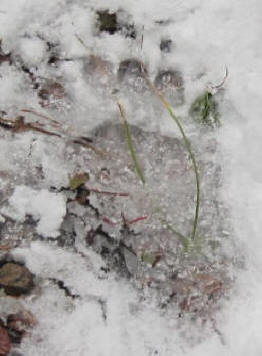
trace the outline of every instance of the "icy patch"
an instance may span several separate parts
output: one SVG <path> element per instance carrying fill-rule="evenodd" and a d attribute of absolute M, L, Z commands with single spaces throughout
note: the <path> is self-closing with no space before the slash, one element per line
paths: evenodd
<path fill-rule="evenodd" d="M 25 219 L 26 215 L 31 215 L 34 219 L 38 220 L 37 227 L 37 232 L 44 237 L 55 237 L 59 235 L 59 229 L 64 217 L 66 213 L 65 199 L 62 194 L 52 193 L 45 189 L 38 191 L 26 186 L 18 186 L 9 200 L 10 207 L 2 209 L 2 212 L 10 217 L 22 222 Z"/>

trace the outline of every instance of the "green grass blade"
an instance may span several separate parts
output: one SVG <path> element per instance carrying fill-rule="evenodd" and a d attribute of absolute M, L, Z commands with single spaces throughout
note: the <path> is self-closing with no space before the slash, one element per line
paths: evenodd
<path fill-rule="evenodd" d="M 171 108 L 169 104 L 165 101 L 164 105 L 167 109 L 172 119 L 174 120 L 178 127 L 181 133 L 187 150 L 189 154 L 191 160 L 193 164 L 194 174 L 195 172 L 196 186 L 196 200 L 195 215 L 192 233 L 191 237 L 193 241 L 195 239 L 198 222 L 199 215 L 200 199 L 200 182 L 197 164 L 196 165 L 196 160 L 192 150 L 191 149 L 191 145 L 178 118 L 176 117 Z"/>
<path fill-rule="evenodd" d="M 145 179 L 141 168 L 135 153 L 134 147 L 132 142 L 130 130 L 124 111 L 122 106 L 119 102 L 117 103 L 120 113 L 121 117 L 122 117 L 126 140 L 130 154 L 131 157 L 134 164 L 135 169 L 138 176 L 142 183 L 145 184 Z"/>
<path fill-rule="evenodd" d="M 196 201 L 195 214 L 192 232 L 191 237 L 192 240 L 195 240 L 198 223 L 199 216 L 200 198 L 200 180 L 197 166 L 195 157 L 193 151 L 192 151 L 190 142 L 186 135 L 182 126 L 179 120 L 174 113 L 171 107 L 168 103 L 164 97 L 162 93 L 159 92 L 152 82 L 148 79 L 146 75 L 145 74 L 145 78 L 149 86 L 153 92 L 160 100 L 162 104 L 167 110 L 168 111 L 170 116 L 176 124 L 178 127 L 183 139 L 184 143 L 189 155 L 192 162 L 195 175 L 196 185 Z M 143 71 L 143 66 L 142 69 Z"/>

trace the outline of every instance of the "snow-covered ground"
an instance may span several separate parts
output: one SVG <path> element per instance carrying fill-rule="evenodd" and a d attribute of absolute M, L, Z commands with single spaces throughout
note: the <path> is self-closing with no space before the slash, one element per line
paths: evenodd
<path fill-rule="evenodd" d="M 5 111 L 10 119 L 18 115 L 21 109 L 30 109 L 51 116 L 63 126 L 65 134 L 75 136 L 86 135 L 105 121 L 119 120 L 116 98 L 124 104 L 130 122 L 145 130 L 169 136 L 180 137 L 177 128 L 155 99 L 147 93 L 129 95 L 125 88 L 114 95 L 116 72 L 120 62 L 128 58 L 138 58 L 146 64 L 151 80 L 161 69 L 174 68 L 182 72 L 185 90 L 183 105 L 173 106 L 176 113 L 180 115 L 194 147 L 198 139 L 193 123 L 186 121 L 188 109 L 195 97 L 203 92 L 208 85 L 220 83 L 227 67 L 229 75 L 224 85 L 223 99 L 220 106 L 222 126 L 212 134 L 218 143 L 219 159 L 223 177 L 218 194 L 227 210 L 226 225 L 230 225 L 230 239 L 234 241 L 235 251 L 227 251 L 231 257 L 243 260 L 241 268 L 232 267 L 231 274 L 234 282 L 216 317 L 215 328 L 192 324 L 189 319 L 181 323 L 175 310 L 164 313 L 156 307 L 154 296 L 143 299 L 134 286 L 114 274 L 106 279 L 100 269 L 104 262 L 94 252 L 79 244 L 79 248 L 87 257 L 47 243 L 45 237 L 56 237 L 66 210 L 64 196 L 60 193 L 48 191 L 51 186 L 60 187 L 68 185 L 68 173 L 87 163 L 83 157 L 74 162 L 73 153 L 68 152 L 67 161 L 63 161 L 67 142 L 57 142 L 48 137 L 38 136 L 31 131 L 22 135 L 8 136 L 4 131 L 1 135 L 0 172 L 3 205 L 2 213 L 23 222 L 27 213 L 37 220 L 36 230 L 44 239 L 19 247 L 12 253 L 16 258 L 25 262 L 28 268 L 42 281 L 48 278 L 61 279 L 81 299 L 72 301 L 54 285 L 42 286 L 41 292 L 21 302 L 35 315 L 38 325 L 21 346 L 21 352 L 26 356 L 65 355 L 119 356 L 124 355 L 159 355 L 260 356 L 262 352 L 261 323 L 262 313 L 262 189 L 261 148 L 262 131 L 261 118 L 262 46 L 261 41 L 262 3 L 258 0 L 172 0 L 125 0 L 105 0 L 102 5 L 96 0 L 0 0 L 0 35 L 3 53 L 11 52 L 15 65 L 9 65 L 8 60 L 0 64 L 0 111 Z M 96 10 L 120 11 L 125 21 L 135 25 L 136 39 L 120 34 L 97 33 L 95 26 Z M 40 105 L 33 76 L 43 85 L 45 78 L 56 78 L 64 85 L 66 96 L 57 107 Z M 84 61 L 87 54 L 95 55 L 110 63 L 106 75 L 90 76 L 86 74 Z M 172 39 L 171 53 L 161 53 L 159 46 L 162 39 Z M 57 66 L 48 64 L 51 55 L 63 58 Z M 35 183 L 42 173 L 46 177 L 40 183 Z M 5 200 L 16 186 L 8 205 Z M 43 171 L 36 171 L 36 161 Z M 35 116 L 28 114 L 27 118 L 38 120 Z M 10 307 L 2 303 L 0 310 Z M 83 39 L 87 49 L 77 38 Z M 201 143 L 198 152 L 201 158 Z M 32 72 L 26 73 L 24 66 Z"/>

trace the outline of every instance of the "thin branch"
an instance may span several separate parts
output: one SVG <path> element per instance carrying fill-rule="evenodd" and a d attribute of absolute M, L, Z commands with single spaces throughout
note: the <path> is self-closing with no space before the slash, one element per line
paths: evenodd
<path fill-rule="evenodd" d="M 35 111 L 30 109 L 22 109 L 21 112 L 29 113 L 34 114 L 34 115 L 44 119 L 50 121 L 54 127 L 59 127 L 60 125 L 60 123 L 53 119 L 49 117 Z"/>
<path fill-rule="evenodd" d="M 126 197 L 130 196 L 129 195 L 129 193 L 121 192 L 117 192 L 103 191 L 97 190 L 99 189 L 91 188 L 87 187 L 86 189 L 91 192 L 99 194 L 115 196 Z"/>

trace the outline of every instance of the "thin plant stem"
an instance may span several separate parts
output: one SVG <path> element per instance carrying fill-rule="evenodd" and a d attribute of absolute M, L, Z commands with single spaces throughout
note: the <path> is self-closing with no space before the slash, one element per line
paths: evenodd
<path fill-rule="evenodd" d="M 144 185 L 145 183 L 145 179 L 141 168 L 137 158 L 135 152 L 131 137 L 130 129 L 125 115 L 124 110 L 122 106 L 118 101 L 117 103 L 120 113 L 121 117 L 122 117 L 125 134 L 126 141 L 127 143 L 131 158 L 132 158 L 136 172 L 139 178 Z"/>
<path fill-rule="evenodd" d="M 130 154 L 134 164 L 136 172 L 139 178 L 144 185 L 145 183 L 145 179 L 143 173 L 136 156 L 131 137 L 129 126 L 122 106 L 118 101 L 117 103 L 123 122 L 124 129 L 125 131 L 125 135 Z M 89 48 L 78 34 L 75 34 L 75 36 L 78 40 L 85 48 L 85 49 L 89 50 Z"/>
<path fill-rule="evenodd" d="M 190 142 L 186 135 L 182 126 L 179 120 L 166 100 L 162 93 L 160 93 L 147 77 L 145 74 L 144 76 L 149 86 L 154 93 L 160 100 L 162 104 L 167 110 L 169 113 L 170 117 L 171 117 L 178 127 L 182 136 L 183 140 L 192 162 L 195 175 L 196 183 L 196 202 L 194 222 L 192 231 L 191 236 L 191 240 L 195 240 L 198 223 L 199 216 L 200 198 L 200 180 L 197 166 L 195 157 L 193 151 L 192 151 Z M 144 68 L 142 68 L 144 73 L 145 73 Z"/>
<path fill-rule="evenodd" d="M 182 234 L 175 229 L 170 224 L 165 221 L 164 222 L 167 226 L 167 228 L 183 240 L 187 240 L 187 238 Z"/>
<path fill-rule="evenodd" d="M 21 112 L 30 113 L 34 115 L 49 121 L 51 122 L 52 126 L 57 127 L 61 126 L 60 123 L 53 119 L 47 116 L 30 109 L 22 109 Z"/>
<path fill-rule="evenodd" d="M 88 52 L 90 50 L 86 44 L 80 36 L 76 33 L 75 32 L 75 36 L 77 39 Z"/>
<path fill-rule="evenodd" d="M 189 239 L 182 234 L 176 230 L 168 223 L 166 223 L 169 230 L 180 238 L 183 246 L 185 250 L 187 250 L 189 245 Z"/>

